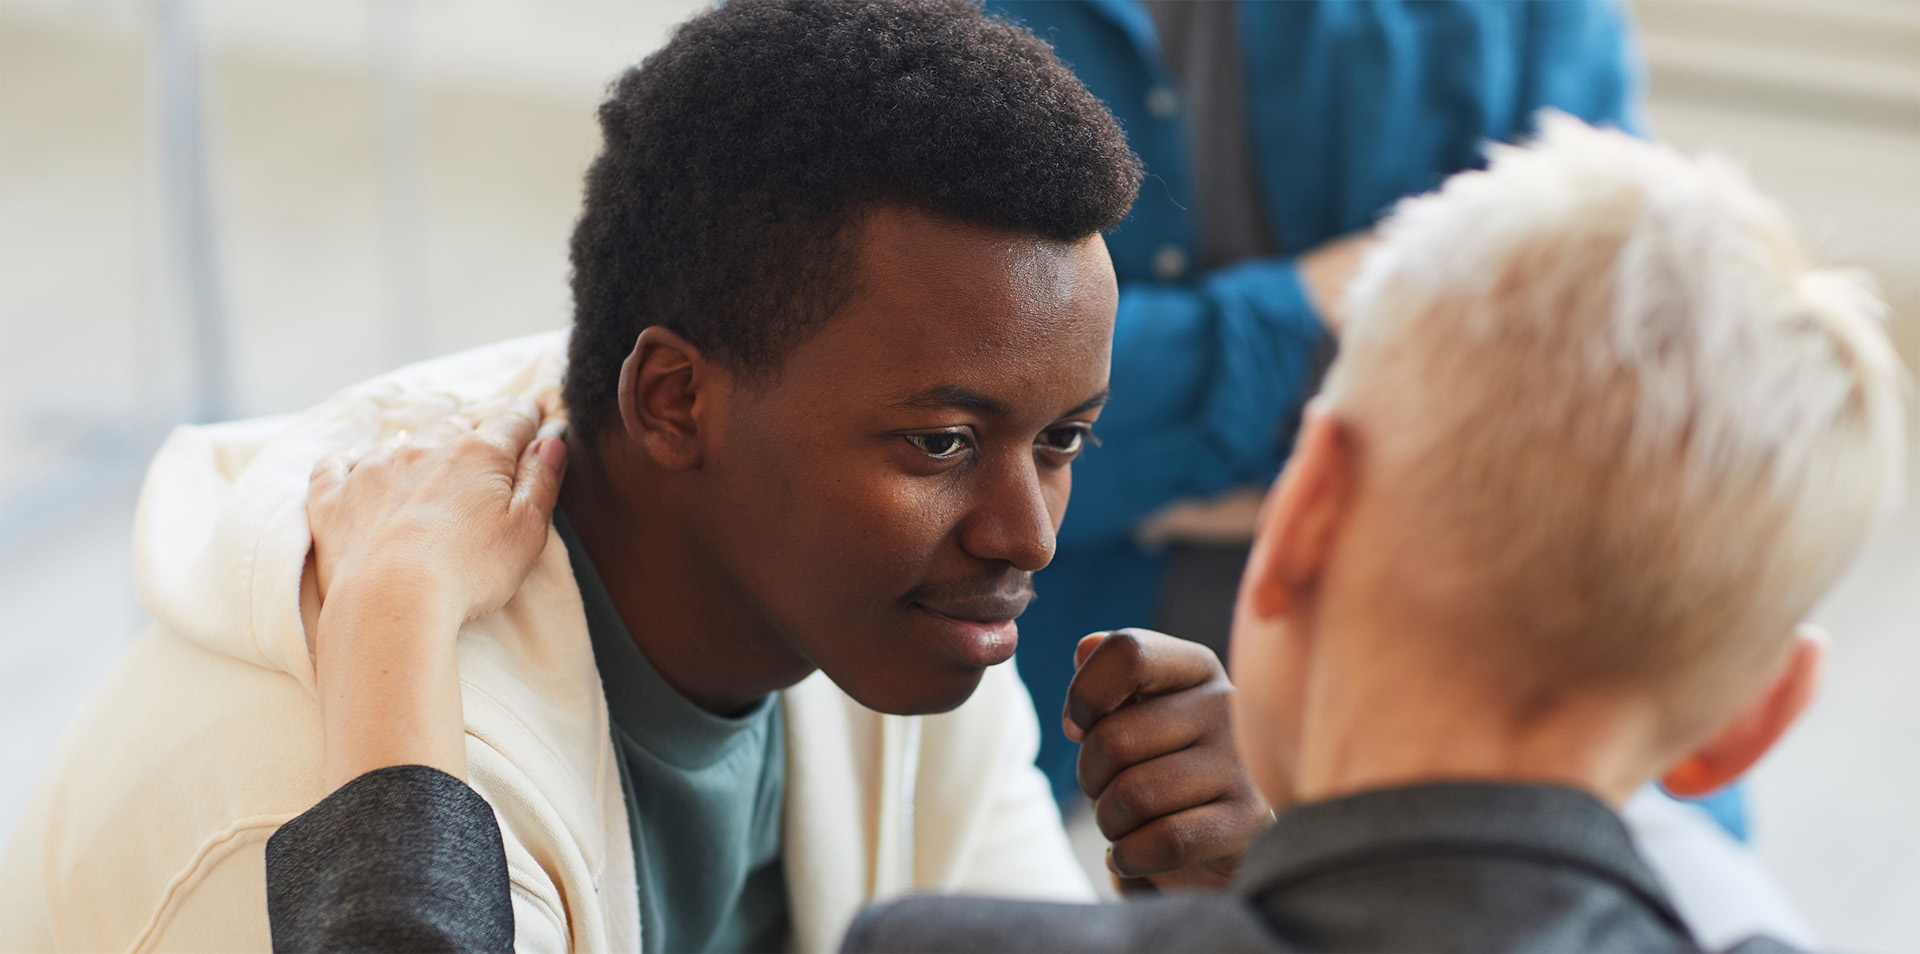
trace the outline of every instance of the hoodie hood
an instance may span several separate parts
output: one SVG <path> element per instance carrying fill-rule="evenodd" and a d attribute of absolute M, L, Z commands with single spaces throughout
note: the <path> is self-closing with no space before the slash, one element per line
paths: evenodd
<path fill-rule="evenodd" d="M 333 453 L 363 454 L 404 431 L 418 430 L 455 412 L 471 411 L 504 399 L 533 396 L 547 415 L 563 414 L 559 398 L 566 333 L 550 332 L 413 365 L 347 389 L 304 414 L 177 428 L 155 456 L 142 490 L 133 528 L 132 567 L 140 600 L 159 624 L 177 635 L 217 653 L 294 676 L 311 691 L 314 677 L 307 639 L 308 625 L 317 617 L 318 601 L 307 559 L 312 543 L 305 509 L 309 477 L 316 462 Z"/>

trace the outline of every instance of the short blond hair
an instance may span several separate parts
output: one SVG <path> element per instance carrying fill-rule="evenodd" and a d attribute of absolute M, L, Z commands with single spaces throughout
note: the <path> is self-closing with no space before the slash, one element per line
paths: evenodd
<path fill-rule="evenodd" d="M 1381 480 L 1404 503 L 1406 577 L 1444 578 L 1448 594 L 1474 601 L 1542 682 L 1535 689 L 1658 680 L 1696 696 L 1738 673 L 1757 678 L 1797 622 L 1849 561 L 1878 510 L 1892 501 L 1904 475 L 1904 375 L 1883 327 L 1884 310 L 1864 274 L 1812 267 L 1782 208 L 1756 191 L 1735 167 L 1546 113 L 1532 145 L 1490 147 L 1488 169 L 1456 175 L 1435 193 L 1402 202 L 1347 294 L 1351 320 L 1324 391 L 1325 402 L 1358 425 Z"/>

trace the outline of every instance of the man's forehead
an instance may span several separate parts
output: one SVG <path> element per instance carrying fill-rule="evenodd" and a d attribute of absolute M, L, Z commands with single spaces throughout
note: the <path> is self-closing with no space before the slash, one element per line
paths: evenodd
<path fill-rule="evenodd" d="M 1103 401 L 1112 330 L 1114 282 L 1098 235 L 1085 242 L 1059 243 L 969 224 L 909 209 L 885 209 L 868 216 L 851 292 L 825 324 L 787 356 L 819 399 L 854 401 L 865 407 L 929 411 L 956 411 L 986 417 L 1076 414 Z"/>

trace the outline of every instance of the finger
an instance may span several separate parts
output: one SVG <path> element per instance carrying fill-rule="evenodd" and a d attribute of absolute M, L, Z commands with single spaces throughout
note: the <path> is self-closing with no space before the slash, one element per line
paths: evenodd
<path fill-rule="evenodd" d="M 1239 808 L 1229 802 L 1217 801 L 1152 820 L 1112 843 L 1107 858 L 1109 869 L 1123 878 L 1147 877 L 1199 865 L 1232 860 L 1245 847 Z"/>
<path fill-rule="evenodd" d="M 1114 778 L 1095 801 L 1094 816 L 1099 830 L 1111 841 L 1117 841 L 1159 818 L 1172 815 L 1219 800 L 1234 790 L 1238 781 L 1237 771 L 1221 753 L 1203 749 L 1186 749 L 1127 768 Z"/>
<path fill-rule="evenodd" d="M 1076 644 L 1074 667 L 1077 670 L 1084 665 L 1087 659 L 1098 646 L 1110 633 L 1106 632 L 1097 632 L 1084 637 Z"/>
<path fill-rule="evenodd" d="M 1833 640 L 1830 632 L 1820 625 L 1809 622 L 1803 622 L 1796 625 L 1796 634 L 1798 638 L 1817 643 L 1827 647 L 1831 647 Z"/>
<path fill-rule="evenodd" d="M 523 457 L 516 480 L 511 506 L 513 513 L 536 518 L 544 523 L 556 504 L 567 461 L 566 445 L 558 439 L 548 438 L 535 442 Z"/>
<path fill-rule="evenodd" d="M 345 480 L 352 467 L 351 459 L 344 454 L 330 453 L 317 460 L 310 474 L 310 487 L 309 500 L 340 486 Z"/>
<path fill-rule="evenodd" d="M 539 410 L 531 398 L 523 398 L 509 406 L 487 414 L 475 429 L 475 433 L 484 441 L 507 455 L 509 460 L 518 460 L 534 437 L 539 423 Z"/>
<path fill-rule="evenodd" d="M 536 440 L 565 438 L 569 429 L 569 421 L 567 417 L 543 413 L 543 417 L 536 435 Z"/>
<path fill-rule="evenodd" d="M 1216 685 L 1209 684 L 1184 692 L 1141 701 L 1110 714 L 1085 733 L 1076 766 L 1078 784 L 1089 797 L 1098 798 L 1116 776 L 1130 767 L 1192 746 L 1227 720 L 1229 687 L 1223 682 Z"/>
<path fill-rule="evenodd" d="M 1065 717 L 1084 732 L 1100 719 L 1136 697 L 1150 697 L 1178 691 L 1221 676 L 1218 657 L 1204 646 L 1145 629 L 1118 629 L 1100 640 L 1079 668 L 1069 686 Z"/>

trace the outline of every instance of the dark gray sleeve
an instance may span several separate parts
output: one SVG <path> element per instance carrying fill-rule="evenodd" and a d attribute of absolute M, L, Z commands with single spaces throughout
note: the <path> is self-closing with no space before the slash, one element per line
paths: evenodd
<path fill-rule="evenodd" d="M 1243 900 L 1227 894 L 1169 894 L 1138 900 L 1101 904 L 1059 904 L 956 897 L 914 897 L 869 908 L 855 920 L 843 941 L 842 952 L 1115 952 L 1241 952 L 1297 950 L 1274 933 Z"/>
<path fill-rule="evenodd" d="M 266 855 L 268 907 L 274 951 L 508 951 L 513 947 L 514 925 L 502 835 L 488 802 L 462 781 L 436 769 L 412 765 L 373 770 L 346 784 L 311 809 L 281 826 L 268 841 Z"/>

